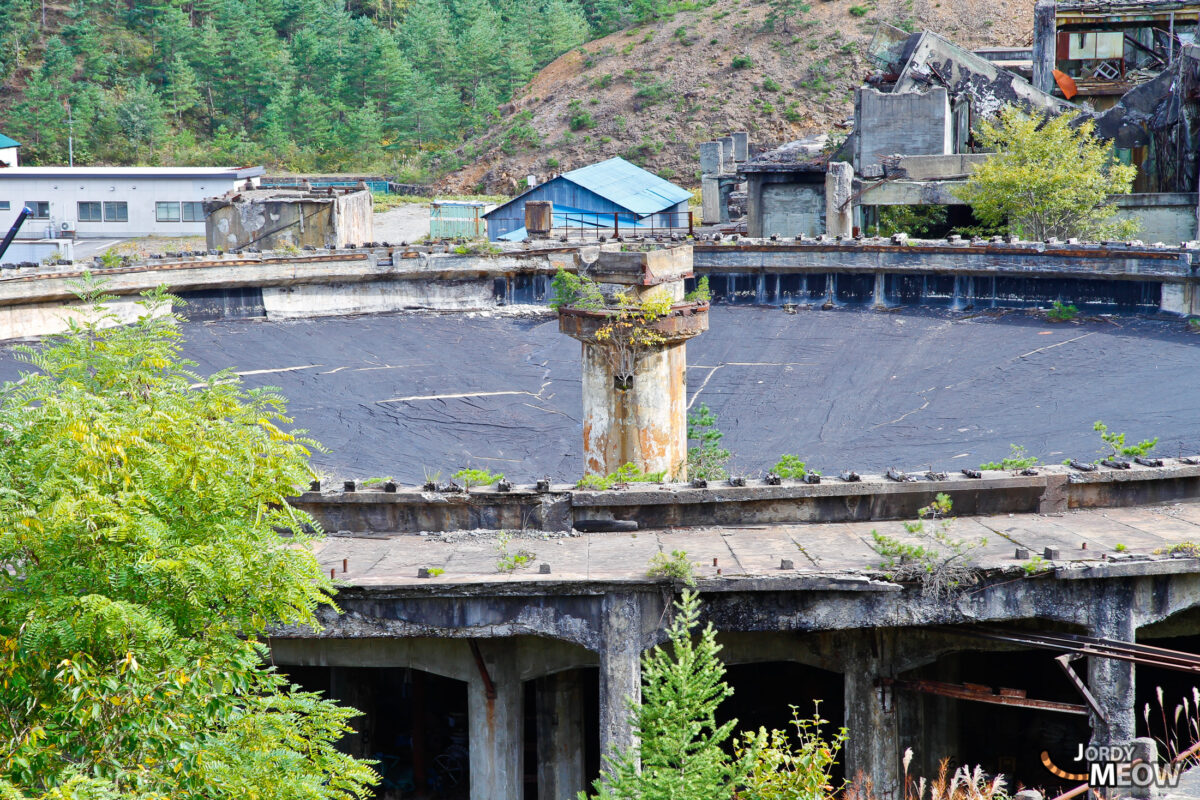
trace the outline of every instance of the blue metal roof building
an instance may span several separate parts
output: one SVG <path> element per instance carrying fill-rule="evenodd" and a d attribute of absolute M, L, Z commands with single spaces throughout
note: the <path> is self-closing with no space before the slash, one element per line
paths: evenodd
<path fill-rule="evenodd" d="M 581 228 L 612 229 L 615 217 L 621 228 L 654 227 L 687 227 L 688 203 L 691 193 L 619 157 L 610 159 L 562 174 L 529 190 L 486 214 L 488 237 L 491 241 L 525 239 L 525 204 L 529 201 L 548 201 L 553 203 L 553 225 L 557 228 Z"/>

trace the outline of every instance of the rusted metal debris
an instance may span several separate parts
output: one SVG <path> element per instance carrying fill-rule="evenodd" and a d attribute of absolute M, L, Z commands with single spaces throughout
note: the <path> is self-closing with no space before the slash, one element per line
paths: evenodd
<path fill-rule="evenodd" d="M 1085 715 L 1089 712 L 1085 705 L 1037 699 L 1027 697 L 1024 690 L 1005 688 L 996 689 L 978 684 L 955 684 L 929 680 L 912 680 L 881 678 L 880 684 L 894 688 L 970 701 L 1071 714 Z"/>
<path fill-rule="evenodd" d="M 961 630 L 967 635 L 996 640 L 1037 648 L 1124 661 L 1178 671 L 1200 674 L 1200 655 L 1153 646 L 1075 634 L 1014 632 L 996 628 L 975 627 Z"/>

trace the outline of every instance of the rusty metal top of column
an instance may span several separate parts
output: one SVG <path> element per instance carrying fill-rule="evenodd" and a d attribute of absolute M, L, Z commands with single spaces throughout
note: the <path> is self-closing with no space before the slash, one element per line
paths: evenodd
<path fill-rule="evenodd" d="M 636 286 L 653 286 L 682 280 L 693 276 L 692 265 L 692 245 L 684 245 L 675 247 L 642 251 L 621 251 L 601 250 L 595 262 L 588 267 L 587 275 L 596 282 Z"/>

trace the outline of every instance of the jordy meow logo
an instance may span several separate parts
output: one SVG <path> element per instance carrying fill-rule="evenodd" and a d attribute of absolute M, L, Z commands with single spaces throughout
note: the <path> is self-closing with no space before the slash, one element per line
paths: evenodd
<path fill-rule="evenodd" d="M 1067 780 L 1085 782 L 1092 788 L 1176 787 L 1185 766 L 1182 762 L 1162 764 L 1148 762 L 1136 757 L 1134 746 L 1085 746 L 1080 744 L 1074 762 L 1085 766 L 1085 772 L 1068 771 L 1060 768 L 1053 763 L 1047 751 L 1041 753 L 1042 763 L 1052 774 Z"/>

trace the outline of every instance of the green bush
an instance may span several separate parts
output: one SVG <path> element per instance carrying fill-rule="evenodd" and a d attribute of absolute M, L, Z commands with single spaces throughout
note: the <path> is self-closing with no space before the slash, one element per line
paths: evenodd
<path fill-rule="evenodd" d="M 785 454 L 780 457 L 779 462 L 773 467 L 771 471 L 781 478 L 788 479 L 802 479 L 805 475 L 807 471 L 805 462 L 801 461 L 797 455 Z"/>
<path fill-rule="evenodd" d="M 747 69 L 754 66 L 754 62 L 749 56 L 743 55 L 738 55 L 733 57 L 731 65 L 734 69 Z"/>
<path fill-rule="evenodd" d="M 849 13 L 853 16 L 858 17 L 862 17 L 868 14 L 868 9 L 863 6 L 856 5 L 849 8 Z"/>
<path fill-rule="evenodd" d="M 770 77 L 765 77 L 762 83 L 762 89 L 765 91 L 774 92 L 778 92 L 781 88 L 780 84 Z"/>

